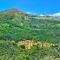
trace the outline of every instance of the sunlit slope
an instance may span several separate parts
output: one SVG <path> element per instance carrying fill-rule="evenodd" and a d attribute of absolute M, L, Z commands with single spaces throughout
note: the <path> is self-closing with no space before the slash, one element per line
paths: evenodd
<path fill-rule="evenodd" d="M 45 19 L 45 17 L 41 18 L 39 17 L 38 19 L 38 16 L 35 16 L 27 14 L 21 12 L 11 11 L 9 13 L 9 11 L 5 13 L 0 13 L 0 40 L 14 40 L 27 39 L 33 39 L 45 41 L 55 42 L 53 41 L 58 42 L 59 42 L 60 36 L 60 22 L 58 18 L 54 19 L 56 18 L 52 19 L 54 20 L 50 19 L 50 17 L 47 16 Z M 51 19 L 52 18 L 54 17 L 51 17 Z"/>

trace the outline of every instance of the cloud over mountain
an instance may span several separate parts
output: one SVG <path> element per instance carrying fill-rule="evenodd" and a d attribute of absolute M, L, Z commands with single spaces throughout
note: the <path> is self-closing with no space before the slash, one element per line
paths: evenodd
<path fill-rule="evenodd" d="M 60 17 L 60 12 L 56 13 L 54 13 L 48 16 Z"/>

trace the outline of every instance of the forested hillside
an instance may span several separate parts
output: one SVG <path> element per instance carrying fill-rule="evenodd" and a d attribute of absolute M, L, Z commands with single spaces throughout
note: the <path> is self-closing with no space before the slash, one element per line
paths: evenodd
<path fill-rule="evenodd" d="M 51 43 L 58 44 L 60 47 L 60 21 L 57 17 L 56 19 L 53 17 L 46 16 L 46 18 L 43 17 L 43 19 L 40 17 L 28 14 L 14 10 L 8 10 L 10 11 L 0 12 L 0 60 L 3 60 L 1 59 L 6 60 L 38 60 L 43 57 L 49 56 L 52 51 L 51 57 L 53 55 L 55 58 L 55 55 L 58 55 L 60 58 L 60 55 L 57 53 L 60 53 L 59 47 L 56 47 L 56 49 L 54 48 L 49 49 L 51 50 L 47 49 L 42 48 L 44 49 L 37 49 L 37 47 L 34 48 L 30 50 L 26 50 L 19 47 L 18 48 L 16 44 L 18 41 L 25 40 L 23 39 L 28 40 L 26 39 L 31 40 L 38 41 Z M 53 51 L 56 51 L 57 48 L 57 50 L 56 54 L 53 53 L 56 53 Z M 50 19 L 51 18 L 53 19 Z M 13 41 L 15 42 L 12 42 Z"/>

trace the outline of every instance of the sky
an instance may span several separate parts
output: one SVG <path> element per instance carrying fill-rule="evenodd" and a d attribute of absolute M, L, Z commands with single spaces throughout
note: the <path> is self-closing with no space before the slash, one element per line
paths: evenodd
<path fill-rule="evenodd" d="M 30 13 L 28 12 L 39 14 L 47 14 L 60 13 L 60 0 L 0 0 L 0 11 L 7 10 L 8 9 L 15 8 L 19 10 L 21 10 L 25 12 L 26 12 Z"/>

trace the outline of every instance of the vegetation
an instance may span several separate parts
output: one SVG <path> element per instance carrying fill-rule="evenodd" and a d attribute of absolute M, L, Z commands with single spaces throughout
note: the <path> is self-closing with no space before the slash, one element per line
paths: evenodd
<path fill-rule="evenodd" d="M 41 19 L 34 18 L 34 16 L 26 15 L 22 13 L 23 14 L 11 13 L 6 14 L 0 13 L 0 60 L 44 60 L 42 59 L 51 60 L 53 59 L 54 60 L 57 58 L 60 58 L 60 53 L 59 55 L 60 51 L 60 21 L 59 20 L 55 20 Z M 34 46 L 32 49 L 28 50 L 22 48 L 17 46 L 17 42 L 21 40 L 24 40 L 22 39 L 38 41 L 51 43 L 58 44 L 58 46 L 57 47 L 53 47 L 49 49 L 47 48 L 38 48 L 38 46 Z"/>

